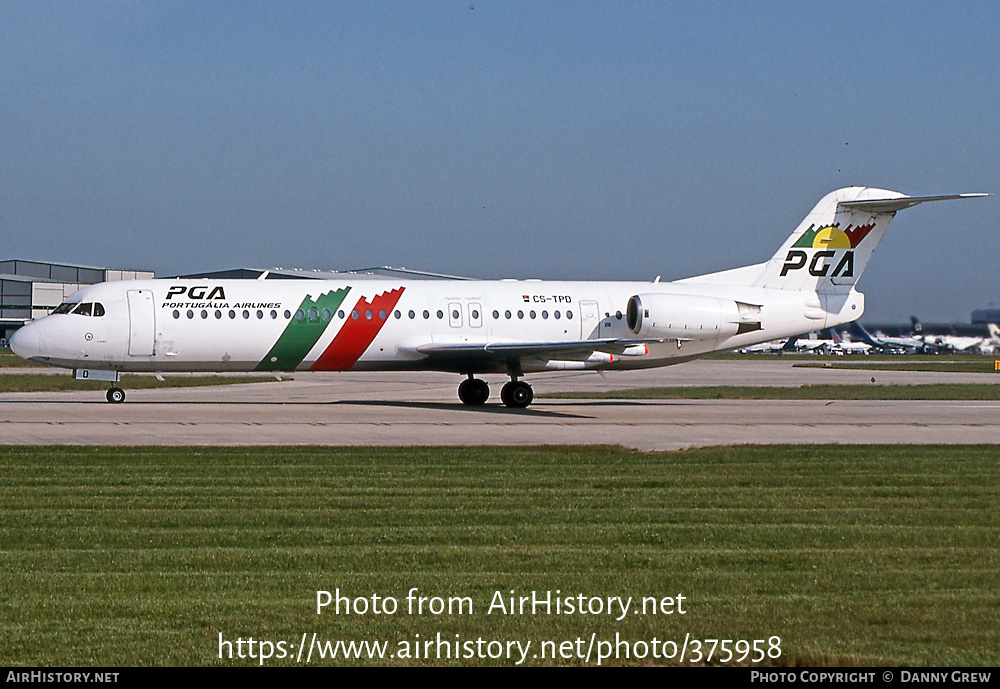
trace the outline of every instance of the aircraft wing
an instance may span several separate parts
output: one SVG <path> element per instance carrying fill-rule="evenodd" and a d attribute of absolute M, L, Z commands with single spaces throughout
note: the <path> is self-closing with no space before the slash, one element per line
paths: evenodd
<path fill-rule="evenodd" d="M 528 358 L 552 359 L 585 357 L 596 351 L 620 355 L 630 348 L 664 341 L 655 339 L 603 338 L 574 341 L 549 342 L 439 343 L 431 343 L 413 347 L 413 351 L 433 357 L 504 360 Z"/>

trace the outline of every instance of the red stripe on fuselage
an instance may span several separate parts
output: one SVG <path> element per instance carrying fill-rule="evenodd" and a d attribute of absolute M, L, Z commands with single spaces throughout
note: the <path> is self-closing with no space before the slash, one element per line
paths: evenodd
<path fill-rule="evenodd" d="M 349 370 L 369 347 L 382 328 L 392 315 L 393 310 L 404 290 L 402 287 L 374 297 L 370 303 L 364 298 L 360 299 L 335 337 L 322 354 L 309 368 L 314 371 L 340 371 Z M 386 314 L 384 319 L 379 316 L 382 311 Z M 358 318 L 353 317 L 354 311 L 358 314 Z"/>

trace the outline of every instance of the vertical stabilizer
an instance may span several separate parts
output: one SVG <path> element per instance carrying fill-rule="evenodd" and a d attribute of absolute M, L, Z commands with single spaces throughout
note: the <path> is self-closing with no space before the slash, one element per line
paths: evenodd
<path fill-rule="evenodd" d="M 850 205 L 862 201 L 878 200 L 887 202 L 908 198 L 897 192 L 873 188 L 853 187 L 838 190 L 826 195 L 813 209 L 767 263 L 757 286 L 782 289 L 827 292 L 850 290 L 858 280 L 895 214 L 892 206 L 872 208 L 864 205 Z"/>
<path fill-rule="evenodd" d="M 910 197 L 894 191 L 867 187 L 850 187 L 836 190 L 823 197 L 770 259 L 765 263 L 684 279 L 681 283 L 738 285 L 811 292 L 846 294 L 853 289 L 897 211 L 925 202 L 986 196 L 985 194 Z"/>

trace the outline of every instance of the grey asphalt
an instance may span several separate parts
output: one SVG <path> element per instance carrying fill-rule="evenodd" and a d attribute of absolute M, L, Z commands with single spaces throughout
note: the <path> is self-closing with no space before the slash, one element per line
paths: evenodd
<path fill-rule="evenodd" d="M 614 373 L 554 373 L 528 377 L 536 392 L 536 402 L 526 410 L 507 410 L 497 400 L 504 378 L 488 377 L 494 395 L 484 408 L 464 408 L 455 397 L 460 376 L 434 373 L 296 373 L 293 380 L 239 385 L 128 391 L 128 402 L 117 406 L 105 402 L 103 392 L 0 393 L 0 444 L 161 445 L 452 445 L 613 444 L 646 450 L 666 450 L 697 446 L 769 443 L 805 444 L 810 443 L 1000 443 L 1000 402 L 655 400 L 647 401 L 576 400 L 544 399 L 545 393 L 559 391 L 594 391 L 647 386 L 700 385 L 739 385 L 870 384 L 874 383 L 988 382 L 1000 384 L 1000 374 L 961 374 L 906 371 L 851 371 L 792 367 L 800 359 L 756 358 L 744 360 L 703 360 L 662 369 Z"/>

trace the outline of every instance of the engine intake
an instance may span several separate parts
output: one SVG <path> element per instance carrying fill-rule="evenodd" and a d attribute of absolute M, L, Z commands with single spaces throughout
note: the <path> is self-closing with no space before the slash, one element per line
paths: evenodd
<path fill-rule="evenodd" d="M 637 335 L 650 338 L 700 340 L 720 339 L 761 329 L 760 306 L 706 296 L 666 294 L 633 295 L 628 302 L 626 312 L 626 321 L 629 328 Z"/>

